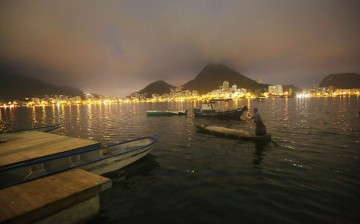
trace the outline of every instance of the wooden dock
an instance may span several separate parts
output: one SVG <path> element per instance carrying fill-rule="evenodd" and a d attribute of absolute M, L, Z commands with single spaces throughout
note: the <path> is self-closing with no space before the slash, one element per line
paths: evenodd
<path fill-rule="evenodd" d="M 94 216 L 99 212 L 100 206 L 99 193 L 103 190 L 111 188 L 111 180 L 89 172 L 79 169 L 74 169 L 53 175 L 48 174 L 41 178 L 33 180 L 29 179 L 24 183 L 15 179 L 11 182 L 10 178 L 14 178 L 19 174 L 16 172 L 23 172 L 31 174 L 36 166 L 31 163 L 77 150 L 99 148 L 101 144 L 95 141 L 36 131 L 32 130 L 13 133 L 0 134 L 0 168 L 2 168 L 1 174 L 8 178 L 0 178 L 4 186 L 10 186 L 0 190 L 0 223 L 49 223 L 53 224 L 60 223 L 76 223 L 83 222 Z M 16 166 L 14 173 L 11 169 Z M 11 183 L 19 184 L 11 186 Z M 20 171 L 15 170 L 19 167 Z M 29 168 L 27 164 L 31 164 Z"/>
<path fill-rule="evenodd" d="M 75 223 L 84 222 L 98 213 L 99 209 L 99 193 L 104 190 L 111 188 L 111 180 L 80 169 L 76 169 L 35 180 L 30 182 L 25 183 L 0 190 L 0 223 L 32 223 L 36 222 L 41 223 Z"/>
<path fill-rule="evenodd" d="M 101 143 L 91 140 L 77 138 L 60 135 L 37 131 L 23 131 L 25 132 L 20 132 L 5 134 L 0 135 L 0 167 L 43 157 L 77 149 L 85 147 L 99 147 Z"/>

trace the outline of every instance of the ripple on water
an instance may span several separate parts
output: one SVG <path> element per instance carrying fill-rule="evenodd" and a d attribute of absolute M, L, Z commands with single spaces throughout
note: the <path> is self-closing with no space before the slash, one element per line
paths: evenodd
<path fill-rule="evenodd" d="M 146 117 L 146 110 L 169 109 L 189 109 L 200 106 L 198 102 L 186 103 L 153 103 L 101 105 L 81 105 L 77 108 L 57 107 L 47 110 L 26 108 L 13 114 L 1 110 L 0 127 L 11 125 L 19 126 L 52 123 L 61 123 L 62 127 L 57 133 L 103 141 L 120 141 L 155 134 L 161 135 L 150 155 L 124 169 L 106 175 L 113 180 L 113 188 L 101 194 L 101 213 L 90 223 L 266 223 L 358 223 L 359 193 L 359 133 L 355 130 L 360 130 L 359 119 L 351 115 L 351 111 L 359 110 L 359 101 L 355 98 L 346 98 L 350 103 L 344 104 L 344 99 L 332 98 L 330 99 L 271 99 L 260 102 L 249 100 L 239 100 L 236 105 L 247 105 L 251 108 L 258 107 L 268 129 L 279 146 L 255 144 L 250 142 L 220 138 L 197 132 L 194 124 L 204 123 L 242 129 L 254 130 L 253 122 L 198 119 L 192 116 L 158 117 Z M 233 106 L 231 102 L 226 106 Z"/>

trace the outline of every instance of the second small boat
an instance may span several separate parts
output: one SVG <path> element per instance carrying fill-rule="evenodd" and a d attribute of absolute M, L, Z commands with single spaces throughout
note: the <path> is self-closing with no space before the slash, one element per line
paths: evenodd
<path fill-rule="evenodd" d="M 235 119 L 240 120 L 243 113 L 248 110 L 247 106 L 244 106 L 239 108 L 227 110 L 219 111 L 221 110 L 215 110 L 213 104 L 214 103 L 203 103 L 200 109 L 194 109 L 193 112 L 196 118 L 197 117 L 209 117 L 218 118 L 231 119 Z"/>

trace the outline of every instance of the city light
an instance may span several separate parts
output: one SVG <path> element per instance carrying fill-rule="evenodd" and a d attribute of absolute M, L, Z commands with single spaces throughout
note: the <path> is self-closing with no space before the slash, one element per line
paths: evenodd
<path fill-rule="evenodd" d="M 238 99 L 275 98 L 279 97 L 284 98 L 292 97 L 292 91 L 283 91 L 283 87 L 281 85 L 269 86 L 267 91 L 262 90 L 261 95 L 256 95 L 253 93 L 249 92 L 245 89 L 238 89 L 236 85 L 233 85 L 230 89 L 228 82 L 225 81 L 220 88 L 201 95 L 196 91 L 182 90 L 180 89 L 182 88 L 170 89 L 170 93 L 164 94 L 162 95 L 154 94 L 150 97 L 145 97 L 147 94 L 136 93 L 124 98 L 119 98 L 107 96 L 94 96 L 90 94 L 85 94 L 85 100 L 78 96 L 73 97 L 61 95 L 39 97 L 25 98 L 25 101 L 18 101 L 20 100 L 4 103 L 0 103 L 0 108 L 11 108 L 25 106 L 29 107 L 40 106 L 51 106 L 55 105 L 59 107 L 61 105 L 78 105 L 82 104 L 86 105 L 99 104 L 128 103 L 178 102 L 193 101 L 197 101 L 204 102 L 216 99 L 232 99 L 236 100 Z M 314 87 L 309 90 L 305 90 L 301 93 L 296 93 L 296 98 L 330 97 L 351 96 L 360 96 L 360 89 L 333 89 L 321 87 Z"/>

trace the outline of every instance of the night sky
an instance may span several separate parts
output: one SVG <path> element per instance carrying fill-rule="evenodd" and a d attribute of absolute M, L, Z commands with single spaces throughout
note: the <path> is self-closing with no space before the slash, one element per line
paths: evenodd
<path fill-rule="evenodd" d="M 121 97 L 141 89 L 153 81 L 163 80 L 173 85 L 182 85 L 194 78 L 208 63 L 223 63 L 251 79 L 260 78 L 264 83 L 275 84 L 294 84 L 299 87 L 309 88 L 314 84 L 318 84 L 326 75 L 334 73 L 353 72 L 360 73 L 360 0 L 233 0 L 154 0 L 130 1 L 114 0 L 98 1 L 48 0 L 40 1 L 0 0 L 0 61 L 14 66 L 21 71 L 48 82 L 73 86 L 88 92 Z"/>

